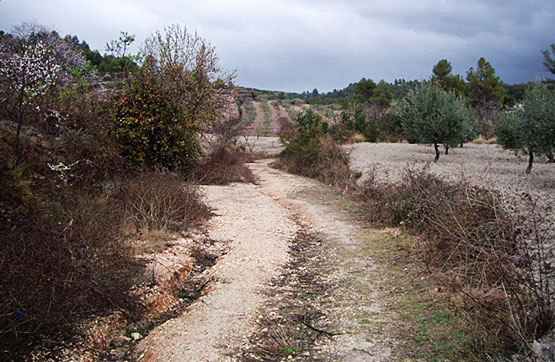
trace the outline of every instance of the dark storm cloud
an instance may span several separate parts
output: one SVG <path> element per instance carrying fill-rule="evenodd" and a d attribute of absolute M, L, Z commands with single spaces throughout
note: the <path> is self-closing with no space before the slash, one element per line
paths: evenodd
<path fill-rule="evenodd" d="M 454 72 L 464 75 L 483 56 L 492 64 L 505 82 L 524 82 L 547 76 L 542 67 L 540 51 L 554 42 L 555 1 L 549 0 L 527 1 L 407 1 L 369 1 L 287 0 L 283 1 L 227 0 L 182 1 L 178 0 L 120 0 L 76 1 L 2 0 L 0 4 L 0 23 L 5 30 L 18 23 L 34 19 L 63 33 L 76 34 L 101 51 L 106 42 L 116 37 L 121 29 L 136 34 L 139 43 L 151 32 L 173 23 L 185 24 L 190 30 L 196 30 L 216 47 L 225 68 L 237 70 L 239 84 L 263 88 L 301 91 L 314 89 L 327 90 L 343 87 L 363 77 L 392 81 L 396 78 L 421 79 L 430 77 L 432 66 L 444 57 L 453 63 Z"/>

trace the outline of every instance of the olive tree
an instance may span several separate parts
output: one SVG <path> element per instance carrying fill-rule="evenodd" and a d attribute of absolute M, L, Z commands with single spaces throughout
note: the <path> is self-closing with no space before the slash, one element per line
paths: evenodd
<path fill-rule="evenodd" d="M 534 85 L 526 90 L 522 104 L 515 106 L 514 109 L 503 114 L 500 122 L 496 130 L 498 141 L 504 148 L 514 150 L 528 155 L 529 159 L 528 166 L 526 170 L 527 175 L 531 172 L 535 155 L 546 155 L 553 161 L 553 152 L 555 149 L 555 92 L 549 90 L 546 86 L 538 85 Z"/>
<path fill-rule="evenodd" d="M 472 138 L 476 131 L 476 122 L 471 111 L 465 104 L 463 99 L 432 84 L 425 84 L 421 88 L 410 91 L 406 98 L 393 104 L 393 112 L 401 121 L 406 134 L 410 138 L 421 144 L 433 144 L 436 154 L 434 162 L 438 162 L 440 155 L 438 144 L 445 144 L 447 154 L 450 146 L 455 146 L 467 139 Z"/>

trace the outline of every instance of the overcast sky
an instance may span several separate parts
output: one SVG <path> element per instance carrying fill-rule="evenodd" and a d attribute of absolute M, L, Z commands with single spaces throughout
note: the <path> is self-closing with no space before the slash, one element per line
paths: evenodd
<path fill-rule="evenodd" d="M 395 78 L 426 79 L 431 75 L 433 65 L 444 57 L 452 63 L 454 73 L 464 75 L 482 56 L 491 63 L 504 82 L 517 84 L 549 76 L 543 69 L 541 51 L 555 41 L 555 0 L 492 0 L 488 1 L 438 0 L 391 0 L 387 1 L 363 0 L 332 1 L 328 0 L 190 0 L 0 0 L 0 29 L 6 31 L 23 22 L 35 21 L 56 30 L 62 35 L 70 33 L 88 42 L 90 46 L 103 52 L 107 42 L 118 37 L 122 30 L 136 35 L 138 45 L 153 31 L 175 23 L 184 25 L 191 31 L 196 31 L 215 47 L 225 69 L 237 71 L 236 84 L 265 89 L 293 91 L 339 89 L 364 77 L 392 82 Z"/>

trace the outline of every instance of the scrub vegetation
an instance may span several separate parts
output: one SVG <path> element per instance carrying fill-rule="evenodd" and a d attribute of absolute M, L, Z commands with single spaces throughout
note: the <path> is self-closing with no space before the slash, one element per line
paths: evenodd
<path fill-rule="evenodd" d="M 104 56 L 73 35 L 63 36 L 38 24 L 23 24 L 10 33 L 0 32 L 0 266 L 0 358 L 22 360 L 44 341 L 55 345 L 78 338 L 84 325 L 92 319 L 119 315 L 127 322 L 155 326 L 145 319 L 149 305 L 137 290 L 156 283 L 134 242 L 148 234 L 157 239 L 156 245 L 173 245 L 167 240 L 190 231 L 212 217 L 200 186 L 259 182 L 246 163 L 253 161 L 254 145 L 249 145 L 247 133 L 279 137 L 283 150 L 274 165 L 290 172 L 320 180 L 348 198 L 363 222 L 377 229 L 398 229 L 409 237 L 398 247 L 425 271 L 426 287 L 443 295 L 438 306 L 423 297 L 399 301 L 402 319 L 418 330 L 411 335 L 417 352 L 410 358 L 507 358 L 516 353 L 536 359 L 533 343 L 552 330 L 554 322 L 551 249 L 553 241 L 551 213 L 530 194 L 512 195 L 473 182 L 438 176 L 427 168 L 408 166 L 396 181 L 381 177 L 392 170 L 378 168 L 364 175 L 353 170 L 346 142 L 404 142 L 435 146 L 434 166 L 454 160 L 467 143 L 495 143 L 528 157 L 527 175 L 537 163 L 553 163 L 555 146 L 555 95 L 552 81 L 514 85 L 504 84 L 489 61 L 481 57 L 465 76 L 453 75 L 450 61 L 443 59 L 433 66 L 430 78 L 423 81 L 398 79 L 391 83 L 364 78 L 340 90 L 321 94 L 317 89 L 298 93 L 240 88 L 233 83 L 235 75 L 222 70 L 214 47 L 197 34 L 175 24 L 150 35 L 135 55 L 129 51 L 135 35 L 123 32 L 107 45 Z M 291 266 L 300 272 L 297 278 L 285 276 L 275 287 L 301 286 L 294 300 L 284 300 L 288 320 L 265 319 L 273 340 L 261 340 L 261 347 L 248 352 L 244 358 L 303 358 L 320 336 L 333 337 L 339 333 L 313 325 L 322 316 L 311 309 L 297 314 L 295 300 L 318 294 L 327 285 L 306 283 L 311 271 L 303 268 L 309 257 L 318 260 L 322 237 L 302 229 L 293 240 Z M 193 247 L 193 259 L 213 265 L 218 257 Z M 553 73 L 553 45 L 542 53 L 546 69 Z M 359 327 L 375 322 L 369 313 L 355 317 Z M 191 291 L 191 303 L 202 296 L 205 281 Z M 440 159 L 440 145 L 447 155 Z"/>

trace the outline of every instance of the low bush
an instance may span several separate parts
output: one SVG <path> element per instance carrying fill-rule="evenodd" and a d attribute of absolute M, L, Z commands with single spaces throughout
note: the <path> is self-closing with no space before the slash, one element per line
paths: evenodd
<path fill-rule="evenodd" d="M 542 250 L 545 243 L 542 233 L 537 232 L 537 215 L 526 215 L 522 218 L 515 214 L 515 208 L 497 192 L 473 186 L 465 182 L 451 183 L 430 174 L 424 169 L 419 170 L 408 168 L 399 184 L 378 183 L 374 177 L 369 177 L 357 192 L 366 209 L 364 215 L 372 222 L 383 225 L 401 227 L 413 234 L 421 236 L 418 250 L 429 271 L 443 284 L 447 286 L 452 302 L 462 311 L 471 335 L 475 336 L 475 341 L 480 350 L 493 354 L 504 354 L 518 351 L 530 341 L 543 335 L 553 326 L 554 314 L 552 307 L 547 262 Z"/>
<path fill-rule="evenodd" d="M 216 145 L 214 150 L 201 162 L 195 177 L 200 184 L 209 184 L 224 185 L 233 182 L 239 182 L 256 183 L 256 178 L 246 164 L 247 162 L 251 161 L 251 156 L 247 153 L 237 147 L 224 143 Z"/>
<path fill-rule="evenodd" d="M 341 143 L 346 143 L 353 134 L 354 132 L 350 129 L 345 126 L 345 124 L 338 122 L 329 127 L 329 133 L 330 135 L 336 142 Z"/>
<path fill-rule="evenodd" d="M 349 156 L 333 138 L 326 134 L 326 126 L 320 115 L 308 110 L 297 117 L 296 124 L 280 133 L 280 138 L 285 147 L 284 151 L 280 155 L 279 166 L 290 172 L 318 179 L 326 183 L 338 185 L 344 187 L 350 187 L 353 183 L 356 175 L 349 168 Z"/>

